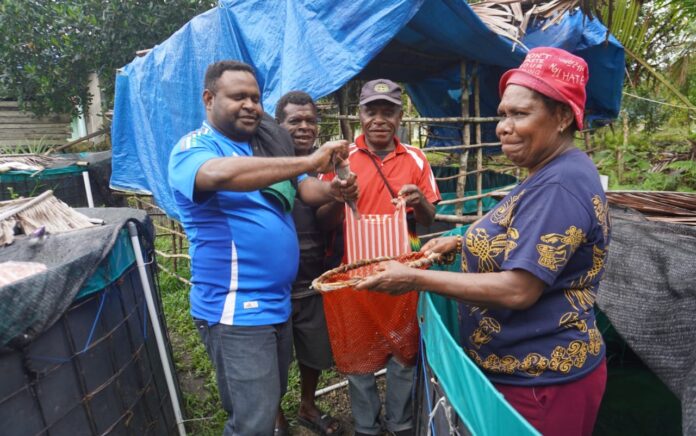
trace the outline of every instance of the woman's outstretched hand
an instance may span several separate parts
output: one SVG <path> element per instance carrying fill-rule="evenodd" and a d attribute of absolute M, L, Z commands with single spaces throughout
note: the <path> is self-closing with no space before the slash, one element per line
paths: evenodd
<path fill-rule="evenodd" d="M 365 279 L 355 286 L 355 289 L 362 290 L 378 291 L 394 295 L 400 295 L 414 290 L 414 275 L 418 270 L 406 266 L 396 261 L 388 261 L 383 264 L 378 273 Z"/>
<path fill-rule="evenodd" d="M 423 245 L 420 250 L 427 257 L 438 254 L 444 254 L 455 251 L 457 246 L 457 236 L 450 236 L 448 237 L 443 237 L 432 239 Z"/>

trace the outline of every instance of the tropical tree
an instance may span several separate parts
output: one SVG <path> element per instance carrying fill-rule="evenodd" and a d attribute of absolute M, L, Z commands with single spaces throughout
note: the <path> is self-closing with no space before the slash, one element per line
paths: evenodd
<path fill-rule="evenodd" d="M 94 72 L 99 74 L 109 105 L 112 96 L 115 70 L 132 60 L 136 50 L 150 47 L 160 42 L 195 15 L 214 6 L 211 0 L 165 0 L 156 2 L 140 0 L 122 1 L 108 0 L 3 0 L 0 5 L 0 97 L 15 99 L 25 108 L 39 115 L 51 112 L 61 113 L 76 112 L 79 104 L 88 104 L 91 99 L 87 86 L 89 73 Z"/>
<path fill-rule="evenodd" d="M 696 109 L 696 100 L 689 99 L 688 92 L 689 82 L 688 75 L 694 60 L 694 52 L 696 48 L 696 35 L 694 23 L 696 16 L 696 0 L 656 0 L 652 1 L 632 0 L 613 0 L 611 5 L 607 4 L 600 10 L 599 15 L 606 22 L 611 32 L 623 45 L 627 55 L 628 85 L 635 88 L 643 81 L 658 83 L 665 88 L 684 106 Z"/>

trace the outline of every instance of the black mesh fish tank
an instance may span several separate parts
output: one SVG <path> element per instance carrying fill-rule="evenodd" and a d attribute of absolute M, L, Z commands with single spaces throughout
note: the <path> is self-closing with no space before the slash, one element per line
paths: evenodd
<path fill-rule="evenodd" d="M 14 273 L 27 265 L 44 265 L 44 270 L 0 287 L 0 419 L 3 435 L 169 435 L 183 429 L 176 377 L 166 336 L 163 319 L 153 273 L 151 225 L 143 212 L 129 208 L 77 209 L 86 215 L 103 220 L 105 225 L 53 235 L 34 241 L 27 237 L 17 237 L 11 245 L 0 248 L 0 264 L 12 262 Z M 146 260 L 139 263 L 128 222 L 143 249 L 141 258 Z M 154 291 L 150 306 L 156 314 L 154 320 L 149 309 L 147 288 Z"/>
<path fill-rule="evenodd" d="M 109 187 L 109 181 L 111 173 L 111 150 L 103 152 L 89 152 L 40 156 L 41 160 L 45 160 L 45 168 L 38 170 L 30 167 L 13 169 L 0 173 L 0 201 L 9 200 L 20 197 L 33 197 L 51 189 L 57 197 L 72 207 L 90 207 L 90 197 L 94 206 L 126 206 L 123 198 L 114 196 Z M 12 157 L 0 156 L 0 160 L 8 163 L 12 161 Z M 25 162 L 21 155 L 15 155 L 20 164 Z"/>

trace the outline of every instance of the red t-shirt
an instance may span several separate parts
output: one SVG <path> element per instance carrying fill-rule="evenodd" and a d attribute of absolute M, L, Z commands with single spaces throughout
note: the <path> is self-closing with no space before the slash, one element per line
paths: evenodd
<path fill-rule="evenodd" d="M 324 294 L 323 299 L 328 328 L 335 362 L 340 371 L 351 374 L 372 373 L 385 365 L 390 356 L 407 365 L 413 365 L 418 351 L 419 337 L 416 316 L 418 294 L 414 292 L 396 296 L 371 292 L 355 292 L 349 288 Z M 368 149 L 362 134 L 350 148 L 350 170 L 356 174 L 359 188 L 358 209 L 362 214 L 393 214 L 395 210 L 389 191 L 371 159 L 379 165 L 395 195 L 406 184 L 416 184 L 428 201 L 434 203 L 441 199 L 430 165 L 422 151 L 414 147 L 402 144 L 395 137 L 396 148 L 382 159 Z M 332 180 L 335 174 L 322 175 L 322 180 Z"/>
<path fill-rule="evenodd" d="M 403 185 L 412 184 L 417 185 L 427 200 L 432 203 L 438 202 L 441 198 L 433 173 L 425 155 L 421 150 L 415 147 L 401 143 L 398 138 L 394 137 L 395 149 L 382 159 L 368 149 L 364 135 L 360 135 L 350 147 L 349 158 L 351 171 L 357 175 L 357 182 L 359 189 L 359 197 L 357 203 L 357 207 L 360 212 L 366 214 L 393 214 L 395 210 L 389 191 L 371 159 L 372 158 L 380 167 L 396 196 Z M 320 174 L 320 179 L 329 181 L 336 177 L 334 173 Z"/>

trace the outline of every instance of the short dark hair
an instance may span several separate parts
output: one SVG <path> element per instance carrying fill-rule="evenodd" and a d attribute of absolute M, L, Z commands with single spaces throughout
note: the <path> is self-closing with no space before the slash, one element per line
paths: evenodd
<path fill-rule="evenodd" d="M 290 91 L 281 97 L 276 106 L 275 117 L 278 123 L 284 122 L 286 117 L 285 107 L 289 104 L 302 105 L 310 104 L 316 113 L 318 113 L 318 109 L 315 102 L 310 95 L 302 91 Z"/>
<path fill-rule="evenodd" d="M 569 111 L 572 116 L 572 122 L 569 126 L 571 133 L 575 133 L 579 130 L 576 122 L 574 114 L 571 107 L 567 104 L 558 100 L 553 99 L 541 93 L 535 91 L 549 112 L 553 113 L 557 110 L 565 110 Z"/>
<path fill-rule="evenodd" d="M 251 66 L 243 62 L 232 60 L 224 60 L 209 65 L 205 74 L 204 85 L 204 89 L 208 89 L 210 92 L 215 93 L 217 89 L 216 85 L 217 80 L 222 76 L 225 71 L 247 71 L 255 77 L 255 72 Z"/>

